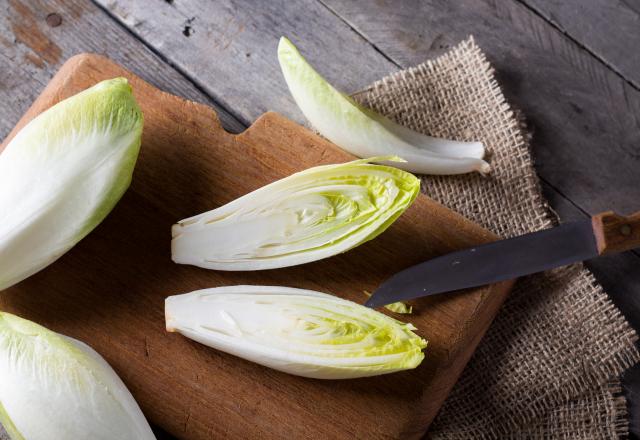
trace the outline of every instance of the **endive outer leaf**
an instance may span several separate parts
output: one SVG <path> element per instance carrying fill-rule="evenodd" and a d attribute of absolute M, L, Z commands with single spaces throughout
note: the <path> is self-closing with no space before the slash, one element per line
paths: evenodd
<path fill-rule="evenodd" d="M 229 286 L 202 290 L 167 298 L 165 304 L 166 325 L 168 331 L 175 331 L 203 344 L 277 370 L 296 375 L 321 379 L 345 379 L 385 374 L 417 367 L 425 357 L 422 351 L 428 342 L 413 333 L 414 327 L 358 304 L 328 294 L 307 290 L 282 287 L 258 286 Z"/>
<path fill-rule="evenodd" d="M 77 243 L 105 218 L 129 186 L 140 146 L 143 121 L 142 114 L 132 95 L 131 88 L 123 77 L 102 82 L 55 105 L 32 120 L 11 141 L 0 155 L 0 290 L 9 287 L 49 265 Z"/>
<path fill-rule="evenodd" d="M 24 438 L 17 429 L 8 415 L 0 402 L 0 424 L 11 440 L 25 440 Z"/>
<path fill-rule="evenodd" d="M 10 314 L 0 312 L 0 421 L 13 440 L 86 439 L 99 440 L 146 440 L 155 438 L 141 411 L 129 392 L 113 370 L 100 355 L 83 343 L 60 335 L 34 323 Z"/>
<path fill-rule="evenodd" d="M 435 138 L 416 132 L 398 124 L 379 114 L 358 104 L 351 98 L 335 89 L 309 65 L 296 48 L 287 38 L 281 37 L 278 49 L 278 57 L 283 74 L 296 103 L 313 127 L 325 137 L 352 154 L 362 157 L 396 154 L 404 158 L 407 162 L 395 165 L 410 172 L 429 174 L 458 174 L 476 171 L 487 173 L 490 169 L 489 164 L 482 159 L 485 153 L 484 145 L 479 142 L 464 142 Z"/>
<path fill-rule="evenodd" d="M 339 164 L 314 167 L 272 183 L 216 209 L 181 221 L 172 228 L 172 257 L 175 262 L 220 270 L 253 270 L 277 268 L 301 264 L 329 257 L 348 250 L 376 237 L 410 206 L 419 193 L 420 181 L 415 176 L 393 167 L 369 164 L 369 160 L 400 161 L 396 156 L 387 156 Z"/>

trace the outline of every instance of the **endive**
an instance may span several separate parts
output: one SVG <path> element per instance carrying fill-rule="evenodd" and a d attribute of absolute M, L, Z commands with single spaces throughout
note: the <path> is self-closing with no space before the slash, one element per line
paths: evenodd
<path fill-rule="evenodd" d="M 256 286 L 232 286 L 207 289 L 167 298 L 165 308 L 167 331 L 176 331 L 198 342 L 271 368 L 295 375 L 321 379 L 347 379 L 385 374 L 417 367 L 425 357 L 422 350 L 427 345 L 426 341 L 413 333 L 414 327 L 358 304 L 330 295 L 314 291 L 282 287 Z"/>
<path fill-rule="evenodd" d="M 399 301 L 401 302 L 396 302 L 385 305 L 384 308 L 392 312 L 400 314 L 413 314 L 413 307 L 407 303 Z M 367 291 L 363 291 L 367 297 L 371 297 L 371 293 Z"/>
<path fill-rule="evenodd" d="M 253 270 L 277 268 L 307 263 L 341 253 L 372 239 L 381 233 L 410 206 L 419 192 L 420 182 L 415 176 L 393 167 L 369 164 L 369 160 L 358 160 L 352 162 L 314 167 L 272 183 L 214 210 L 181 221 L 172 228 L 172 257 L 175 262 L 222 270 Z M 392 156 L 370 160 L 399 160 Z"/>
<path fill-rule="evenodd" d="M 89 439 L 96 440 L 143 440 L 155 438 L 141 411 L 128 390 L 113 370 L 99 354 L 83 343 L 60 335 L 34 323 L 10 314 L 0 312 L 0 422 L 13 440 Z"/>
<path fill-rule="evenodd" d="M 393 312 L 400 314 L 411 314 L 413 311 L 413 307 L 403 302 L 396 302 L 383 306 L 387 309 Z"/>
<path fill-rule="evenodd" d="M 322 135 L 347 151 L 359 157 L 379 156 L 393 154 L 403 157 L 407 162 L 395 165 L 411 172 L 429 174 L 458 174 L 476 171 L 487 173 L 490 169 L 489 164 L 482 159 L 485 153 L 484 145 L 479 142 L 462 142 L 431 137 L 402 126 L 379 114 L 360 105 L 351 98 L 332 87 L 302 56 L 294 45 L 286 38 L 282 36 L 278 48 L 278 56 L 281 68 L 290 91 L 296 103 L 312 126 Z"/>
<path fill-rule="evenodd" d="M 13 138 L 0 155 L 0 290 L 7 288 L 49 265 L 77 243 L 105 218 L 129 186 L 140 146 L 143 118 L 125 78 L 118 78 L 102 82 L 55 105 L 32 120 Z"/>

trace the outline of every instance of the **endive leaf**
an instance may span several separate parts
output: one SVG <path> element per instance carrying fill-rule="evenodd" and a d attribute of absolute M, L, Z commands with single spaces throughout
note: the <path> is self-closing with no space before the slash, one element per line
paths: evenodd
<path fill-rule="evenodd" d="M 366 157 L 393 154 L 403 157 L 407 162 L 394 165 L 411 172 L 429 174 L 458 174 L 476 171 L 487 173 L 490 169 L 489 164 L 482 159 L 485 153 L 484 145 L 479 142 L 462 142 L 431 137 L 402 126 L 379 114 L 358 104 L 351 98 L 332 87 L 302 56 L 294 45 L 287 38 L 281 37 L 278 49 L 278 57 L 283 74 L 296 103 L 313 127 L 322 135 L 347 151 L 359 157 Z"/>
<path fill-rule="evenodd" d="M 0 312 L 0 421 L 13 440 L 87 439 L 98 440 L 142 440 L 155 438 L 141 411 L 129 392 L 113 370 L 100 355 L 83 343 L 60 335 L 34 323 L 10 314 Z"/>
<path fill-rule="evenodd" d="M 384 308 L 395 313 L 402 314 L 412 314 L 413 310 L 412 306 L 404 302 L 399 301 L 397 302 L 385 305 Z M 367 291 L 364 291 L 365 295 L 371 298 L 371 293 Z"/>
<path fill-rule="evenodd" d="M 407 304 L 408 303 L 400 302 L 396 302 L 383 306 L 387 309 L 395 313 L 402 314 L 410 314 L 414 311 L 413 310 L 412 306 Z"/>
<path fill-rule="evenodd" d="M 103 220 L 128 188 L 140 146 L 143 121 L 142 114 L 133 97 L 130 86 L 123 77 L 100 83 L 55 105 L 32 120 L 10 142 L 0 156 L 0 290 L 7 288 L 42 269 L 64 254 Z"/>
<path fill-rule="evenodd" d="M 329 257 L 348 250 L 376 237 L 410 206 L 419 193 L 420 181 L 415 176 L 393 167 L 369 164 L 369 160 L 398 161 L 397 157 L 387 156 L 341 164 L 319 166 L 297 173 L 268 185 L 214 210 L 181 221 L 172 228 L 172 257 L 175 262 L 220 270 L 253 270 L 277 268 L 301 264 Z"/>
<path fill-rule="evenodd" d="M 167 298 L 165 304 L 167 331 L 175 331 L 203 344 L 277 370 L 296 375 L 321 379 L 345 379 L 385 374 L 417 367 L 424 358 L 423 351 L 428 342 L 413 333 L 414 327 L 358 304 L 328 294 L 307 290 L 282 287 L 256 286 L 229 286 L 202 290 Z"/>

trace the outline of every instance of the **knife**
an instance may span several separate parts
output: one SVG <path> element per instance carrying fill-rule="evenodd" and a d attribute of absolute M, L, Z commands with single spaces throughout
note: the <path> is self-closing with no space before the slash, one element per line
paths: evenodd
<path fill-rule="evenodd" d="M 504 281 L 608 254 L 626 251 L 640 246 L 640 212 L 627 216 L 621 216 L 611 212 L 605 212 L 588 219 L 568 223 L 552 228 L 486 244 L 447 254 L 408 268 L 394 275 L 386 281 L 374 292 L 365 305 L 373 308 L 396 302 Z"/>

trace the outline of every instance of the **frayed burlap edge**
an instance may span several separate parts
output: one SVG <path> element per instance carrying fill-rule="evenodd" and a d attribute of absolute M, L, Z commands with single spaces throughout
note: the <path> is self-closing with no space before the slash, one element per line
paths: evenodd
<path fill-rule="evenodd" d="M 614 438 L 628 434 L 626 403 L 620 392 L 619 375 L 640 358 L 635 343 L 637 336 L 590 273 L 581 264 L 543 274 L 534 275 L 520 280 L 431 427 L 430 438 L 557 438 L 572 433 L 571 438 Z M 383 78 L 355 96 L 359 101 L 407 126 L 430 135 L 462 140 L 482 140 L 488 148 L 493 171 L 488 178 L 477 175 L 423 177 L 423 189 L 428 195 L 502 236 L 508 237 L 553 226 L 558 221 L 544 199 L 535 171 L 523 117 L 509 106 L 495 78 L 495 72 L 472 37 L 439 58 Z"/>

